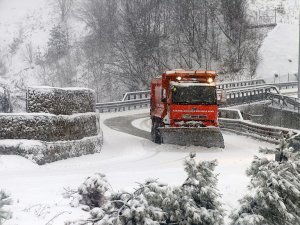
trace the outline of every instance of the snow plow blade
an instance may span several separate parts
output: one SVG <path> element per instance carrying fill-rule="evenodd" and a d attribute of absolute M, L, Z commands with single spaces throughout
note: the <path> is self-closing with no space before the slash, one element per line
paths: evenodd
<path fill-rule="evenodd" d="M 175 127 L 177 128 L 159 128 L 161 135 L 162 139 L 162 143 L 169 144 L 174 144 L 184 146 L 188 146 L 192 145 L 197 146 L 201 146 L 209 148 L 213 147 L 224 148 L 225 146 L 224 144 L 224 140 L 221 132 L 219 128 L 206 128 L 208 127 L 200 128 L 187 128 L 183 127 L 179 128 Z"/>

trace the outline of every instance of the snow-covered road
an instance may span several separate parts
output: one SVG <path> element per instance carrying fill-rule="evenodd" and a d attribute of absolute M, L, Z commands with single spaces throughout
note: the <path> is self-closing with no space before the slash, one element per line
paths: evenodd
<path fill-rule="evenodd" d="M 97 172 L 105 173 L 114 190 L 125 189 L 130 190 L 136 186 L 136 182 L 142 182 L 147 178 L 152 177 L 173 185 L 181 184 L 186 177 L 182 166 L 184 158 L 188 156 L 188 152 L 197 152 L 198 160 L 210 160 L 217 159 L 219 163 L 216 172 L 220 174 L 218 186 L 223 195 L 223 201 L 227 210 L 237 206 L 237 201 L 245 192 L 249 180 L 245 175 L 245 170 L 250 164 L 254 155 L 258 154 L 259 146 L 269 146 L 269 144 L 229 133 L 224 133 L 225 144 L 226 148 L 222 150 L 218 149 L 208 149 L 200 147 L 184 147 L 169 145 L 157 145 L 146 139 L 116 131 L 104 125 L 104 121 L 109 118 L 136 114 L 138 119 L 132 122 L 133 126 L 142 130 L 141 132 L 149 131 L 150 122 L 148 118 L 140 118 L 142 113 L 147 113 L 148 110 L 125 112 L 111 114 L 101 114 L 101 124 L 104 135 L 104 145 L 101 153 L 60 161 L 42 166 L 38 166 L 23 158 L 15 156 L 0 156 L 0 189 L 3 188 L 11 193 L 14 203 L 11 208 L 14 213 L 14 219 L 7 221 L 6 225 L 44 225 L 59 212 L 67 211 L 53 221 L 53 225 L 63 224 L 63 220 L 81 218 L 85 213 L 79 209 L 70 208 L 68 204 L 69 200 L 63 199 L 62 194 L 66 187 L 76 188 L 83 182 L 84 178 Z"/>

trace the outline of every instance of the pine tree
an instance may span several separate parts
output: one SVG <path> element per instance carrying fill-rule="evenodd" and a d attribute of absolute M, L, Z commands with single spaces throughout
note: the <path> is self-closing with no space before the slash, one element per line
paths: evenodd
<path fill-rule="evenodd" d="M 221 196 L 218 191 L 216 187 L 217 183 L 217 175 L 214 174 L 214 170 L 217 165 L 217 161 L 203 162 L 196 163 L 194 154 L 191 154 L 189 159 L 185 161 L 185 170 L 187 173 L 188 177 L 180 188 L 175 188 L 173 195 L 178 197 L 172 203 L 171 212 L 171 220 L 176 223 L 184 225 L 184 224 L 197 225 L 208 224 L 212 225 L 223 224 L 224 210 L 223 212 L 222 205 L 219 200 Z"/>
<path fill-rule="evenodd" d="M 52 63 L 57 61 L 68 54 L 70 48 L 69 41 L 68 32 L 60 25 L 56 25 L 58 26 L 54 26 L 50 32 L 50 37 L 48 43 L 48 50 L 47 57 L 46 57 L 49 62 Z"/>
<path fill-rule="evenodd" d="M 220 195 L 216 189 L 217 177 L 213 172 L 217 164 L 216 161 L 195 163 L 195 155 L 192 154 L 185 162 L 185 170 L 188 176 L 183 185 L 173 188 L 154 179 L 149 179 L 144 183 L 139 185 L 133 193 L 121 192 L 106 194 L 109 190 L 107 182 L 104 175 L 100 175 L 88 178 L 80 188 L 79 195 L 84 195 L 81 202 L 89 205 L 92 209 L 90 213 L 92 217 L 86 221 L 79 221 L 66 224 L 78 225 L 82 224 L 103 225 L 155 225 L 166 224 L 189 225 L 216 225 L 223 224 L 223 220 L 224 212 L 219 201 Z M 101 198 L 101 204 L 97 204 Z"/>
<path fill-rule="evenodd" d="M 230 216 L 232 220 L 231 225 L 292 225 L 299 224 L 300 218 L 300 172 L 299 149 L 295 149 L 291 146 L 296 136 L 289 134 L 288 136 L 283 138 L 275 149 L 261 149 L 262 152 L 276 154 L 276 161 L 263 158 L 256 157 L 252 163 L 251 167 L 247 171 L 247 175 L 250 176 L 251 180 L 250 190 L 255 193 L 246 196 L 240 201 L 241 205 L 239 209 L 233 212 Z"/>
<path fill-rule="evenodd" d="M 3 221 L 11 218 L 11 213 L 8 211 L 3 209 L 4 206 L 9 205 L 11 204 L 11 200 L 8 194 L 7 195 L 4 191 L 0 190 L 0 225 L 1 225 Z"/>
<path fill-rule="evenodd" d="M 105 204 L 108 200 L 111 194 L 111 189 L 110 185 L 106 179 L 106 175 L 99 173 L 97 173 L 87 178 L 82 185 L 78 188 L 78 192 L 81 197 L 80 202 L 80 203 L 88 206 L 92 208 L 96 207 L 100 207 Z"/>

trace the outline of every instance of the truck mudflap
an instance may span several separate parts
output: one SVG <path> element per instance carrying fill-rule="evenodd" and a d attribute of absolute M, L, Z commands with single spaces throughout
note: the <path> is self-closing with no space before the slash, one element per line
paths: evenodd
<path fill-rule="evenodd" d="M 167 128 L 163 127 L 165 128 L 159 128 L 162 140 L 162 143 L 169 144 L 174 144 L 184 146 L 188 146 L 192 145 L 197 146 L 201 146 L 209 148 L 214 147 L 221 148 L 225 148 L 223 136 L 219 128 L 215 127 L 203 127 L 199 128 L 193 127 L 194 128 L 178 127 Z"/>

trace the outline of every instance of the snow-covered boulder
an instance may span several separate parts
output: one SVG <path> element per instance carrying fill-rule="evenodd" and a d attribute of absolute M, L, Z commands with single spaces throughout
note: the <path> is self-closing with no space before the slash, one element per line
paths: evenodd
<path fill-rule="evenodd" d="M 31 113 L 35 112 L 39 113 L 42 112 L 49 113 L 57 115 L 71 115 L 77 113 L 95 112 L 95 93 L 93 90 L 85 88 L 58 88 L 50 87 L 38 86 L 28 88 L 27 93 L 27 112 Z"/>

